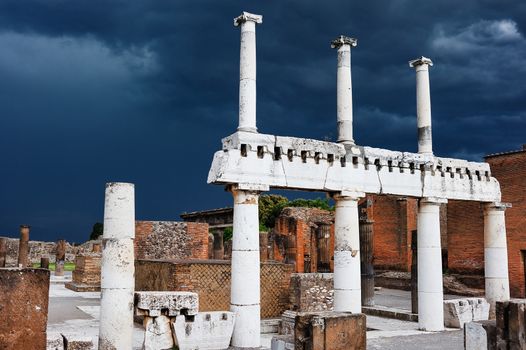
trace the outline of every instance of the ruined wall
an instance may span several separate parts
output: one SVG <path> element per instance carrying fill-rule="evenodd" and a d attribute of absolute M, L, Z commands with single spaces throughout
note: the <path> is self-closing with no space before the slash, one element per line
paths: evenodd
<path fill-rule="evenodd" d="M 416 229 L 417 207 L 417 200 L 410 198 L 406 199 L 390 196 L 375 196 L 368 196 L 372 201 L 372 210 L 368 210 L 369 216 L 374 222 L 373 226 L 374 236 L 374 265 L 376 269 L 410 271 L 411 261 L 411 232 Z"/>
<path fill-rule="evenodd" d="M 50 271 L 46 269 L 32 269 L 6 268 L 0 270 L 0 308 L 3 316 L 0 325 L 0 349 L 46 349 L 46 332 L 48 311 Z"/>
<path fill-rule="evenodd" d="M 454 273 L 475 274 L 484 274 L 484 221 L 481 203 L 468 201 L 454 201 L 452 200 L 447 203 L 448 209 L 447 213 L 448 231 L 447 237 L 448 243 L 448 265 L 449 271 Z"/>
<path fill-rule="evenodd" d="M 333 309 L 333 299 L 334 295 L 333 278 L 333 273 L 295 273 L 291 275 L 290 296 L 290 310 L 301 312 L 322 311 L 329 311 Z"/>
<path fill-rule="evenodd" d="M 508 154 L 499 155 L 485 158 L 490 165 L 492 171 L 492 175 L 500 182 L 502 194 L 502 201 L 511 203 L 513 207 L 506 210 L 506 221 L 508 252 L 510 284 L 511 297 L 525 297 L 525 281 L 524 258 L 523 256 L 526 252 L 526 148 L 525 150 Z"/>
<path fill-rule="evenodd" d="M 147 260 L 136 260 L 136 272 L 135 291 L 166 291 L 173 290 L 197 292 L 199 296 L 199 311 L 221 311 L 230 309 L 230 261 L 215 260 L 211 261 L 185 260 L 173 261 Z M 261 264 L 261 318 L 279 317 L 288 308 L 289 300 L 289 294 L 290 276 L 293 271 L 293 265 L 274 262 L 266 262 Z"/>
<path fill-rule="evenodd" d="M 101 279 L 101 267 L 102 253 L 84 253 L 77 255 L 75 262 L 75 269 L 72 273 L 72 281 L 66 284 L 66 288 L 76 291 L 100 291 Z"/>
<path fill-rule="evenodd" d="M 142 259 L 207 259 L 209 241 L 208 224 L 202 223 L 161 221 L 136 221 L 135 246 L 135 259 Z"/>
<path fill-rule="evenodd" d="M 55 263 L 56 253 L 56 242 L 30 241 L 29 243 L 30 253 L 29 258 L 32 263 L 40 263 L 40 257 L 48 257 L 51 263 Z M 91 252 L 93 243 L 100 243 L 100 241 L 88 241 L 76 247 L 66 242 L 66 262 L 74 262 L 75 257 L 78 253 Z M 17 265 L 19 238 L 7 238 L 7 257 L 6 266 L 10 266 L 13 267 Z"/>

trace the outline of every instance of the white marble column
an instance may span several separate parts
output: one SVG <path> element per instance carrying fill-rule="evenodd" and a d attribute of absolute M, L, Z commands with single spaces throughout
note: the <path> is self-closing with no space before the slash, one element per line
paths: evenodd
<path fill-rule="evenodd" d="M 134 248 L 135 226 L 135 210 L 134 185 L 129 183 L 106 183 L 104 215 L 104 230 L 102 240 L 101 285 L 101 295 L 99 341 L 99 350 L 116 349 L 131 349 L 133 336 L 134 276 Z"/>
<path fill-rule="evenodd" d="M 486 203 L 484 207 L 484 250 L 485 272 L 485 295 L 487 300 L 490 304 L 490 318 L 495 318 L 495 301 L 505 301 L 510 299 L 507 246 L 505 219 L 505 209 L 511 205 L 504 203 Z"/>
<path fill-rule="evenodd" d="M 440 204 L 448 202 L 444 199 L 432 198 L 422 198 L 419 203 L 417 223 L 418 275 L 418 307 L 419 329 L 429 331 L 440 331 L 444 329 L 443 297 L 442 261 L 440 227 Z"/>
<path fill-rule="evenodd" d="M 361 280 L 360 257 L 359 226 L 358 199 L 365 195 L 362 193 L 342 193 L 334 196 L 335 203 L 335 220 L 334 265 L 334 311 L 360 313 L 361 311 Z"/>
<path fill-rule="evenodd" d="M 338 136 L 337 141 L 341 143 L 354 144 L 353 133 L 353 117 L 352 94 L 351 63 L 351 47 L 357 46 L 357 39 L 341 35 L 336 39 L 331 42 L 331 47 L 337 49 L 338 56 L 337 61 L 337 118 Z"/>
<path fill-rule="evenodd" d="M 410 67 L 414 67 L 416 72 L 416 88 L 417 110 L 418 143 L 418 153 L 433 155 L 432 144 L 431 111 L 430 85 L 429 80 L 429 66 L 433 65 L 432 60 L 423 56 L 409 62 Z"/>
<path fill-rule="evenodd" d="M 230 310 L 235 313 L 235 324 L 231 344 L 235 348 L 260 348 L 260 270 L 258 202 L 260 187 L 240 184 L 230 187 L 234 198 L 233 231 L 231 265 L 231 297 Z"/>
<path fill-rule="evenodd" d="M 240 16 L 234 19 L 234 26 L 240 26 L 241 30 L 240 61 L 240 75 L 239 98 L 239 120 L 238 131 L 257 132 L 256 121 L 256 24 L 262 23 L 262 16 L 245 12 L 243 12 Z"/>

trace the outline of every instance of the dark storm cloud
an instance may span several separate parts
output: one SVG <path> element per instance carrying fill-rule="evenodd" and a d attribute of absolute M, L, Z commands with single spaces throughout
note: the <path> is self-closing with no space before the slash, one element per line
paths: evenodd
<path fill-rule="evenodd" d="M 0 139 L 2 171 L 0 177 L 0 234 L 15 234 L 19 223 L 33 224 L 33 238 L 85 240 L 93 223 L 102 220 L 103 187 L 106 181 L 130 181 L 137 184 L 137 218 L 176 220 L 180 212 L 230 205 L 230 197 L 219 187 L 205 185 L 212 154 L 220 147 L 219 140 L 235 130 L 237 118 L 239 35 L 231 20 L 244 9 L 264 15 L 264 23 L 258 27 L 258 126 L 261 132 L 319 138 L 335 138 L 335 53 L 328 44 L 339 33 L 358 37 L 359 45 L 353 52 L 353 79 L 356 139 L 360 144 L 416 151 L 416 130 L 414 73 L 406 61 L 421 55 L 432 57 L 431 79 L 435 150 L 438 155 L 478 159 L 484 154 L 520 148 L 526 129 L 526 68 L 526 4 L 516 1 L 379 1 L 360 2 L 338 1 L 323 2 L 305 1 L 60 1 L 56 0 L 12 1 L 0 1 Z"/>

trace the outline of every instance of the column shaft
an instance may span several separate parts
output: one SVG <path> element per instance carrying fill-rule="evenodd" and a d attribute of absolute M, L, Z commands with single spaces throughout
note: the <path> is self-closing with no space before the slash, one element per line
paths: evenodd
<path fill-rule="evenodd" d="M 21 225 L 20 228 L 19 252 L 18 257 L 18 266 L 21 267 L 25 267 L 29 266 L 29 233 L 30 227 L 26 225 Z"/>
<path fill-rule="evenodd" d="M 56 249 L 55 270 L 55 276 L 64 276 L 64 267 L 66 251 L 66 241 L 64 240 L 59 240 L 56 245 Z"/>
<path fill-rule="evenodd" d="M 432 145 L 431 112 L 430 84 L 429 81 L 429 66 L 433 64 L 430 58 L 422 57 L 420 58 L 409 62 L 410 66 L 415 68 L 416 74 L 416 89 L 417 111 L 418 143 L 418 153 L 425 154 L 433 154 Z"/>
<path fill-rule="evenodd" d="M 417 234 L 418 263 L 417 267 L 418 273 L 418 304 L 419 328 L 428 331 L 440 331 L 444 329 L 443 305 L 443 292 L 441 244 L 440 235 L 440 203 L 428 201 L 423 199 L 420 202 L 418 213 Z"/>
<path fill-rule="evenodd" d="M 357 198 L 342 196 L 336 196 L 335 225 L 334 271 L 334 311 L 343 312 L 352 312 L 357 313 L 361 312 L 361 287 L 360 254 L 359 229 L 358 204 Z"/>
<path fill-rule="evenodd" d="M 234 24 L 241 27 L 240 64 L 239 108 L 239 122 L 238 131 L 257 132 L 256 121 L 256 24 L 262 22 L 262 17 L 245 12 L 234 20 Z"/>
<path fill-rule="evenodd" d="M 361 266 L 361 290 L 362 306 L 374 306 L 374 276 L 373 253 L 374 244 L 373 237 L 374 237 L 373 230 L 373 221 L 367 219 L 360 222 L 360 244 Z"/>
<path fill-rule="evenodd" d="M 214 238 L 213 245 L 213 258 L 215 259 L 222 260 L 224 257 L 224 251 L 223 234 L 223 230 L 215 230 L 213 234 Z"/>
<path fill-rule="evenodd" d="M 235 188 L 232 191 L 234 199 L 233 233 L 232 244 L 231 271 L 231 311 L 236 314 L 236 320 L 232 338 L 231 345 L 236 348 L 258 348 L 260 344 L 260 266 L 259 243 L 258 192 L 242 190 Z"/>
<path fill-rule="evenodd" d="M 508 272 L 508 263 L 506 233 L 505 220 L 505 205 L 492 203 L 485 205 L 484 216 L 484 234 L 485 278 L 485 293 L 487 301 L 490 303 L 490 318 L 495 318 L 495 301 L 505 301 L 510 299 L 509 281 Z"/>
<path fill-rule="evenodd" d="M 133 336 L 134 274 L 135 201 L 134 196 L 134 185 L 127 183 L 107 183 L 106 188 L 104 214 L 104 231 L 102 239 L 101 286 L 101 299 L 99 341 L 99 349 L 131 349 Z"/>

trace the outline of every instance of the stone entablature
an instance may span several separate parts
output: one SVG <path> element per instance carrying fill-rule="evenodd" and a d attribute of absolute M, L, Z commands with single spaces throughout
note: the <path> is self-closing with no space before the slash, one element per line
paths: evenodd
<path fill-rule="evenodd" d="M 492 177 L 488 164 L 456 159 L 435 157 L 431 155 L 393 151 L 370 147 L 352 146 L 308 139 L 241 132 L 237 132 L 223 140 L 223 150 L 216 152 L 207 182 L 217 184 L 250 183 L 279 188 L 316 190 L 330 192 L 343 192 L 347 191 L 420 197 L 431 197 L 488 202 L 498 202 L 502 198 L 498 181 Z"/>

